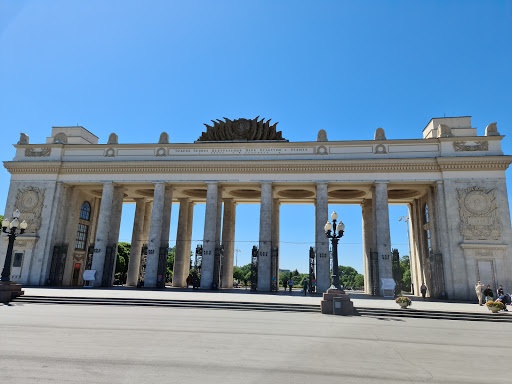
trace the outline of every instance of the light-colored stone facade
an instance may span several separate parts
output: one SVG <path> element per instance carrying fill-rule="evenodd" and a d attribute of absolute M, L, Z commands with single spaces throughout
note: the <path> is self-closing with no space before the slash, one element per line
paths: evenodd
<path fill-rule="evenodd" d="M 380 278 L 393 278 L 388 204 L 407 204 L 409 217 L 412 280 L 416 295 L 422 282 L 427 284 L 430 296 L 439 296 L 444 292 L 449 298 L 464 299 L 473 298 L 472 286 L 479 279 L 494 286 L 501 284 L 509 291 L 512 287 L 512 233 L 504 173 L 512 160 L 503 154 L 496 124 L 490 124 L 484 136 L 478 136 L 469 117 L 432 119 L 424 130 L 422 139 L 388 140 L 383 129 L 378 129 L 373 140 L 349 141 L 328 141 L 326 132 L 320 132 L 316 142 L 288 142 L 267 122 L 256 125 L 252 119 L 222 125 L 222 131 L 203 134 L 200 141 L 189 144 L 170 143 L 166 134 L 153 144 L 122 144 L 115 134 L 111 134 L 107 144 L 99 144 L 96 136 L 81 127 L 54 127 L 45 144 L 30 144 L 27 136 L 22 134 L 13 160 L 3 163 L 12 176 L 4 215 L 8 218 L 17 207 L 30 226 L 15 242 L 15 252 L 22 254 L 22 264 L 12 268 L 12 279 L 23 284 L 38 285 L 81 285 L 84 268 L 96 269 L 95 286 L 112 284 L 115 252 L 118 240 L 122 203 L 137 203 L 131 250 L 136 257 L 130 259 L 127 284 L 135 285 L 139 278 L 143 245 L 147 245 L 145 284 L 150 287 L 158 286 L 162 276 L 159 255 L 168 238 L 171 202 L 180 204 L 173 286 L 185 286 L 188 273 L 194 203 L 206 204 L 202 265 L 201 288 L 210 289 L 215 282 L 222 287 L 230 287 L 235 239 L 235 206 L 240 203 L 261 203 L 259 244 L 258 289 L 264 291 L 272 289 L 272 252 L 279 247 L 279 207 L 283 204 L 315 204 L 316 274 L 318 289 L 323 291 L 329 287 L 329 249 L 322 229 L 328 217 L 328 204 L 358 204 L 362 205 L 365 292 L 372 293 L 372 273 Z M 241 137 L 252 123 L 250 134 L 263 140 L 226 140 L 226 132 L 234 132 Z M 77 248 L 77 230 L 80 225 L 87 227 L 86 243 Z M 79 216 L 83 202 L 90 204 L 90 219 L 84 220 Z M 0 245 L 0 266 L 4 261 L 7 239 L 4 235 Z M 218 269 L 216 253 L 223 252 L 224 267 Z"/>

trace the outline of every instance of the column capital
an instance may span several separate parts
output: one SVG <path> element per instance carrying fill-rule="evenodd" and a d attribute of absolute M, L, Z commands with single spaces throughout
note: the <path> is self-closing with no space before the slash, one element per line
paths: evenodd
<path fill-rule="evenodd" d="M 316 181 L 316 183 L 315 183 L 317 186 L 322 185 L 327 185 L 330 183 L 327 181 Z"/>
<path fill-rule="evenodd" d="M 273 181 L 260 181 L 260 185 L 272 185 L 273 183 Z"/>
<path fill-rule="evenodd" d="M 153 182 L 152 182 L 155 186 L 158 185 L 166 185 L 166 182 L 164 181 L 155 181 Z"/>
<path fill-rule="evenodd" d="M 436 180 L 436 184 L 439 185 L 440 185 L 444 184 L 444 180 Z"/>
<path fill-rule="evenodd" d="M 218 181 L 205 181 L 205 184 L 209 185 L 210 184 L 217 184 L 220 182 Z"/>
<path fill-rule="evenodd" d="M 389 180 L 377 180 L 373 183 L 376 185 L 379 184 L 383 184 L 387 185 L 389 184 Z"/>

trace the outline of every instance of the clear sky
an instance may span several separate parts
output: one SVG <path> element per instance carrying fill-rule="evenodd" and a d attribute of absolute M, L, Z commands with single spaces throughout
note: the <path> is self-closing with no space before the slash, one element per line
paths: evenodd
<path fill-rule="evenodd" d="M 384 127 L 388 139 L 421 138 L 422 130 L 432 117 L 471 115 L 473 124 L 483 136 L 486 125 L 497 120 L 500 133 L 509 135 L 512 123 L 512 1 L 296 1 L 114 1 L 0 0 L 0 119 L 2 160 L 12 160 L 20 131 L 30 135 L 30 143 L 44 143 L 53 126 L 82 125 L 106 143 L 109 133 L 117 132 L 120 143 L 157 142 L 161 131 L 169 132 L 171 142 L 194 142 L 211 119 L 261 116 L 274 121 L 289 141 L 315 141 L 318 129 L 325 129 L 330 140 L 372 139 L 376 127 Z M 306 272 L 309 246 L 314 244 L 314 206 L 288 206 L 281 209 L 281 266 Z M 360 206 L 336 206 L 347 228 L 341 243 L 341 263 L 362 271 Z M 244 205 L 237 208 L 236 235 L 239 265 L 249 262 L 251 246 L 258 240 L 259 205 Z M 403 254 L 408 254 L 406 226 L 397 219 L 407 213 L 405 206 L 390 206 L 391 242 Z M 130 242 L 134 205 L 124 204 L 121 240 Z M 193 239 L 202 240 L 204 204 L 195 208 Z M 9 181 L 8 171 L 0 169 L 0 214 L 5 206 Z M 173 206 L 171 241 L 175 238 L 178 212 Z M 504 153 L 512 154 L 509 136 L 502 141 Z"/>

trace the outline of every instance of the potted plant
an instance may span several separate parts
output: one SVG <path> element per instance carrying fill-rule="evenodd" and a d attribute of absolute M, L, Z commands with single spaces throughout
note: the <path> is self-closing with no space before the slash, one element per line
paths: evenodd
<path fill-rule="evenodd" d="M 395 302 L 399 304 L 401 307 L 402 308 L 407 308 L 407 307 L 412 305 L 412 302 L 410 298 L 401 296 L 403 297 L 400 297 L 396 298 Z"/>
<path fill-rule="evenodd" d="M 497 313 L 498 311 L 503 310 L 505 309 L 505 305 L 502 302 L 498 301 L 488 301 L 486 304 L 487 308 L 493 313 Z"/>

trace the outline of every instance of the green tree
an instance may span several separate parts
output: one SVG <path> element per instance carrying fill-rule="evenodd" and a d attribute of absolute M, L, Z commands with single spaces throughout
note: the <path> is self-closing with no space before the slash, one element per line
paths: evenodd
<path fill-rule="evenodd" d="M 340 284 L 341 284 L 345 287 L 353 287 L 357 286 L 355 279 L 358 274 L 357 269 L 356 271 L 353 267 L 347 266 L 339 266 L 338 268 L 340 280 Z"/>
<path fill-rule="evenodd" d="M 4 218 L 4 216 L 2 215 L 0 215 L 0 222 L 2 222 Z"/>
<path fill-rule="evenodd" d="M 401 257 L 400 262 L 400 267 L 402 275 L 402 282 L 401 280 L 402 290 L 403 290 L 407 292 L 410 292 L 411 288 L 411 276 L 410 263 L 410 259 L 408 255 L 405 255 Z"/>
<path fill-rule="evenodd" d="M 166 282 L 168 283 L 172 281 L 175 252 L 175 246 L 169 250 L 167 259 L 166 276 Z"/>
<path fill-rule="evenodd" d="M 357 289 L 361 288 L 359 287 L 364 287 L 364 275 L 360 274 L 357 274 L 355 277 L 355 281 L 354 279 L 355 284 L 354 284 Z"/>
<path fill-rule="evenodd" d="M 115 271 L 115 275 L 116 279 L 122 283 L 126 282 L 125 281 L 126 275 L 128 267 L 131 244 L 126 242 L 119 242 L 117 249 L 117 257 Z"/>

